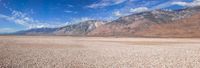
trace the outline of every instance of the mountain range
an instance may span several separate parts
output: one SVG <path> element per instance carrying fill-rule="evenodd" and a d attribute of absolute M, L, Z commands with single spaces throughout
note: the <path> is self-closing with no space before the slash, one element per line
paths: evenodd
<path fill-rule="evenodd" d="M 200 37 L 200 7 L 198 6 L 196 7 L 194 7 L 177 10 L 172 11 L 166 10 L 156 10 L 143 12 L 130 15 L 122 17 L 119 18 L 110 22 L 97 20 L 91 20 L 78 23 L 64 26 L 65 27 L 51 28 L 41 28 L 19 31 L 13 34 L 22 35 L 58 35 L 77 36 L 114 36 L 133 37 Z"/>
<path fill-rule="evenodd" d="M 86 35 L 93 30 L 99 27 L 100 26 L 105 25 L 103 24 L 107 23 L 106 21 L 94 20 L 88 20 L 90 21 L 86 21 L 74 24 L 67 25 L 62 27 L 54 28 L 39 28 L 26 30 L 20 31 L 14 33 L 12 34 L 19 35 L 61 35 L 76 36 L 82 36 Z"/>

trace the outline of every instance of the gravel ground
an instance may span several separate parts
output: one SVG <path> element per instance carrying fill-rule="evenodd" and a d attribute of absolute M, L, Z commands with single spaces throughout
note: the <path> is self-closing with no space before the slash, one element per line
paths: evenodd
<path fill-rule="evenodd" d="M 200 68 L 200 39 L 187 39 L 181 38 L 183 39 L 171 38 L 119 38 L 87 37 L 75 37 L 53 36 L 0 36 L 0 68 Z"/>

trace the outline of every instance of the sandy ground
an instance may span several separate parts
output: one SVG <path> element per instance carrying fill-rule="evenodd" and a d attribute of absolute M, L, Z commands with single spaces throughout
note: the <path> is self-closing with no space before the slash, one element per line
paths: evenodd
<path fill-rule="evenodd" d="M 56 36 L 52 37 L 48 36 L 0 36 L 0 68 L 200 68 L 200 39 L 185 39 L 169 38 L 165 39 L 153 38 L 119 38 L 87 37 L 72 37 Z"/>

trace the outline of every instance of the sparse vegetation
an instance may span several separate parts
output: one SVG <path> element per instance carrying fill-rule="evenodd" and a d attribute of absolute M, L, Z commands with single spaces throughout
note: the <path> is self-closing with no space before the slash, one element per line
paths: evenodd
<path fill-rule="evenodd" d="M 0 68 L 114 68 L 118 67 L 121 68 L 177 68 L 200 68 L 200 39 L 166 39 L 152 38 L 154 39 L 148 38 L 100 38 L 90 37 L 92 38 L 80 37 L 63 37 L 59 36 L 55 37 L 45 36 L 0 36 Z"/>

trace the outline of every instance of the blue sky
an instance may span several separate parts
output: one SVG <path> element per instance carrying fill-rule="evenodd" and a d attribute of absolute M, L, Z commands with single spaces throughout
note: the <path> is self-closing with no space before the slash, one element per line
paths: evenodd
<path fill-rule="evenodd" d="M 34 28 L 49 27 L 57 27 L 66 25 L 70 23 L 76 23 L 81 21 L 92 20 L 105 20 L 110 21 L 118 18 L 119 17 L 135 13 L 137 13 L 145 11 L 149 11 L 157 9 L 163 9 L 174 10 L 186 7 L 200 6 L 200 0 L 0 0 L 0 33 L 5 33 Z"/>

